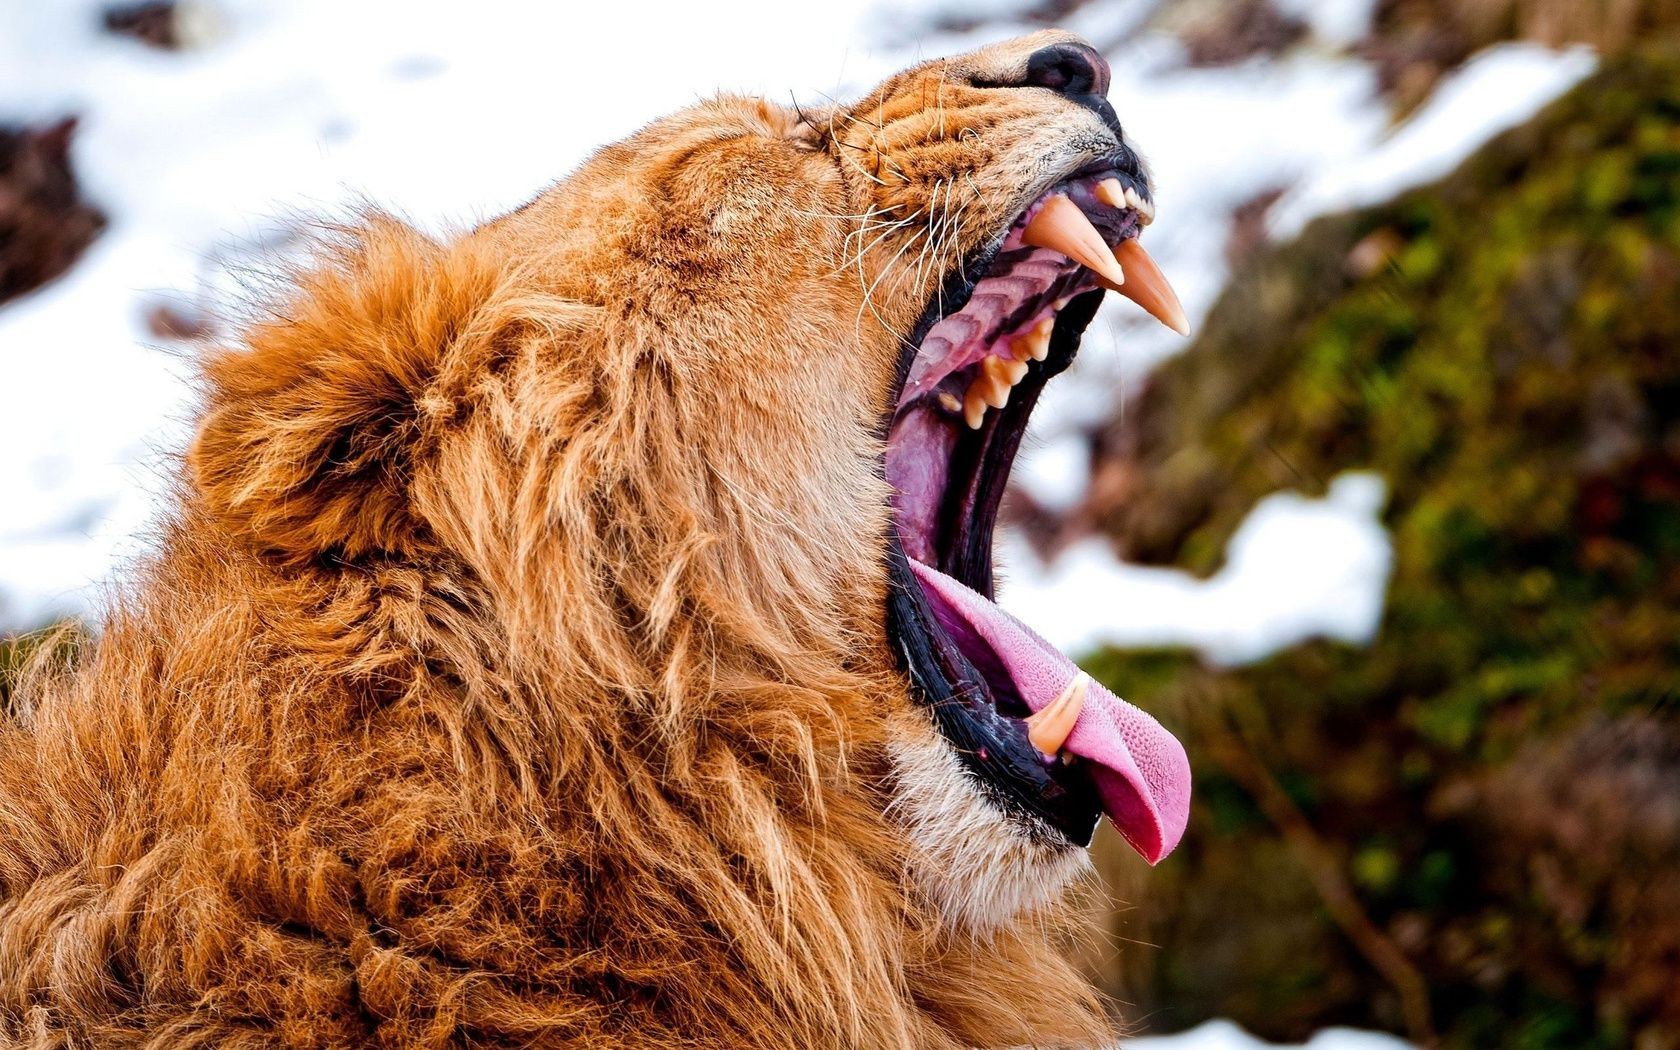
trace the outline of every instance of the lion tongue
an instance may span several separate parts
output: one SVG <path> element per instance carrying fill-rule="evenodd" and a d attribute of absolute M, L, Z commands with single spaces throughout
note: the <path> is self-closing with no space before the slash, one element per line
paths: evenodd
<path fill-rule="evenodd" d="M 1182 745 L 1153 718 L 1092 681 L 1082 710 L 1065 743 L 1065 751 L 1085 760 L 1106 812 L 1118 831 L 1150 864 L 1156 863 L 1176 846 L 1186 826 L 1191 787 L 1188 761 Z M 1061 695 L 1080 672 L 1072 661 L 996 604 L 952 578 L 912 559 L 911 564 L 943 625 L 973 635 L 990 648 L 1029 708 L 1037 713 Z"/>

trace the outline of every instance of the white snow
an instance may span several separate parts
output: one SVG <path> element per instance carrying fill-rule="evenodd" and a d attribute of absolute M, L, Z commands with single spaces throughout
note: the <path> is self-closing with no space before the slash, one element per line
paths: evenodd
<path fill-rule="evenodd" d="M 1351 46 L 1365 37 L 1371 28 L 1377 0 L 1274 0 L 1278 9 L 1306 23 L 1314 39 L 1321 44 L 1338 47 Z"/>
<path fill-rule="evenodd" d="M 1031 470 L 1012 472 L 1011 481 L 1027 493 L 1042 508 L 1059 514 L 1073 509 L 1084 496 L 1088 487 L 1092 459 L 1090 443 L 1082 433 L 1066 428 L 1050 436 L 1038 435 L 1029 450 L 1024 448 L 1019 455 L 1024 459 L 1030 458 Z"/>
<path fill-rule="evenodd" d="M 1178 570 L 1129 565 L 1116 559 L 1105 540 L 1091 539 L 1074 545 L 1045 568 L 1019 539 L 1007 539 L 1000 558 L 1010 571 L 999 586 L 1000 604 L 1062 650 L 1079 654 L 1105 644 L 1129 647 L 1177 645 L 1198 648 L 1210 662 L 1227 665 L 1249 662 L 1311 638 L 1324 637 L 1355 643 L 1368 642 L 1379 624 L 1392 558 L 1392 541 L 1380 521 L 1386 486 L 1375 473 L 1351 472 L 1335 477 L 1324 499 L 1312 500 L 1293 493 L 1276 493 L 1259 502 L 1231 538 L 1224 567 L 1205 581 Z"/>
<path fill-rule="evenodd" d="M 1499 133 L 1523 123 L 1592 72 L 1597 63 L 1593 50 L 1581 46 L 1555 51 L 1534 44 L 1506 43 L 1485 49 L 1448 78 L 1407 122 L 1348 164 L 1324 168 L 1281 200 L 1272 214 L 1273 236 L 1288 239 L 1315 216 L 1386 201 L 1406 188 L 1423 184 L 1448 174 L 1478 148 Z"/>
<path fill-rule="evenodd" d="M 1214 1020 L 1182 1033 L 1168 1036 L 1147 1037 L 1128 1040 L 1122 1044 L 1123 1050 L 1290 1050 L 1280 1045 L 1262 1041 L 1248 1034 L 1229 1021 Z M 1315 1034 L 1307 1043 L 1298 1045 L 1297 1050 L 1410 1050 L 1411 1044 L 1390 1035 L 1344 1028 L 1330 1028 Z"/>

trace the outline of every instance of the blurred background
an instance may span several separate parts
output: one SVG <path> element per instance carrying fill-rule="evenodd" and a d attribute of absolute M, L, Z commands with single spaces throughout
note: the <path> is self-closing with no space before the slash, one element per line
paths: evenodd
<path fill-rule="evenodd" d="M 217 338 L 233 295 L 294 243 L 307 219 L 371 199 L 434 231 L 459 227 L 524 202 L 598 146 L 718 89 L 807 102 L 848 96 L 905 64 L 1050 24 L 1082 32 L 1111 58 L 1116 111 L 1155 173 L 1160 214 L 1148 244 L 1182 294 L 1197 334 L 1183 342 L 1121 305 L 1098 316 L 1072 378 L 1050 386 L 1007 503 L 1003 603 L 1181 736 L 1195 765 L 1197 800 L 1184 846 L 1153 871 L 1105 835 L 1087 907 L 1099 934 L 1070 948 L 1144 1033 L 1189 1033 L 1137 1047 L 1224 1050 L 1270 1040 L 1333 1047 L 1680 1048 L 1680 0 L 974 0 L 662 3 L 0 0 L 0 664 L 16 664 L 41 626 L 95 611 L 101 583 L 139 553 L 191 417 L 190 360 L 196 341 Z"/>

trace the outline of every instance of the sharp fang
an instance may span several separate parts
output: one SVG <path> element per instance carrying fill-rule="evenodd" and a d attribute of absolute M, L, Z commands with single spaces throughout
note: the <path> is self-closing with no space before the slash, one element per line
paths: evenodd
<path fill-rule="evenodd" d="M 1040 752 L 1054 759 L 1065 744 L 1081 714 L 1090 681 L 1089 676 L 1081 671 L 1056 699 L 1026 719 L 1029 740 Z"/>
<path fill-rule="evenodd" d="M 1058 194 L 1049 198 L 1021 233 L 1025 244 L 1055 251 L 1107 278 L 1117 285 L 1124 282 L 1124 273 L 1110 252 L 1100 233 L 1075 203 L 1064 195 Z"/>
<path fill-rule="evenodd" d="M 1186 316 L 1176 294 L 1156 263 L 1133 238 L 1122 242 L 1115 250 L 1115 254 L 1131 272 L 1132 280 L 1120 286 L 1099 280 L 1104 286 L 1121 294 L 1132 300 L 1170 329 L 1183 336 L 1189 336 L 1190 330 Z"/>
<path fill-rule="evenodd" d="M 1126 191 L 1118 179 L 1111 177 L 1101 181 L 1096 185 L 1094 193 L 1098 200 L 1105 204 L 1118 209 L 1129 207 L 1130 203 Z"/>

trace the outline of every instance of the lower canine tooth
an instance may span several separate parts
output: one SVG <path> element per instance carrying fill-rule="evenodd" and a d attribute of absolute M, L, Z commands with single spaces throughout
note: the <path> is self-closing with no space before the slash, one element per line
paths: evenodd
<path fill-rule="evenodd" d="M 1079 718 L 1091 679 L 1087 674 L 1080 672 L 1056 699 L 1026 719 L 1029 741 L 1044 755 L 1053 759 L 1061 751 Z"/>

